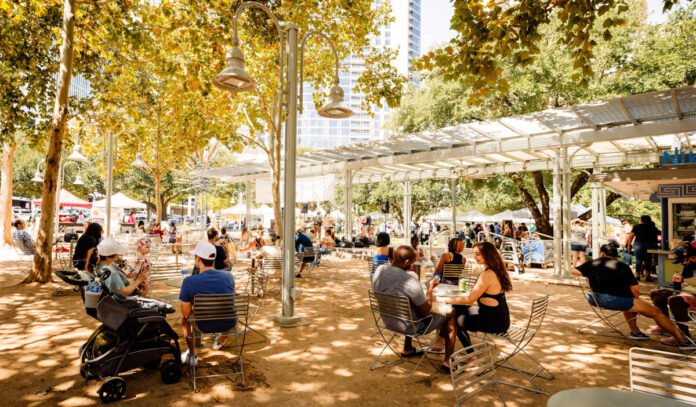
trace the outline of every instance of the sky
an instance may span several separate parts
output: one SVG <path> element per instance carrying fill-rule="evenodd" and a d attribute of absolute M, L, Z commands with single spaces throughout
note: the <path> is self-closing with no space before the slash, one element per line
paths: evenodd
<path fill-rule="evenodd" d="M 421 7 L 421 49 L 423 53 L 427 53 L 434 45 L 440 44 L 446 42 L 455 35 L 453 31 L 449 29 L 449 22 L 453 14 L 453 4 L 452 0 L 422 0 Z M 663 0 L 647 0 L 648 8 L 648 21 L 652 23 L 660 23 L 666 20 L 666 16 L 662 14 Z"/>

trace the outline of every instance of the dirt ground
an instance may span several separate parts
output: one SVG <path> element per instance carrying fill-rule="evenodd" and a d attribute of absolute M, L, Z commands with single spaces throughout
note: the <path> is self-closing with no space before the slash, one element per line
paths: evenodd
<path fill-rule="evenodd" d="M 310 325 L 299 328 L 283 329 L 273 325 L 273 316 L 280 311 L 280 301 L 270 298 L 261 309 L 254 326 L 268 336 L 268 342 L 247 346 L 244 355 L 247 384 L 243 388 L 238 377 L 202 379 L 195 393 L 187 370 L 178 384 L 162 385 L 158 371 L 137 369 L 123 375 L 127 383 L 126 396 L 119 405 L 233 405 L 339 406 L 454 405 L 450 376 L 419 370 L 409 384 L 404 384 L 407 375 L 394 369 L 370 370 L 370 364 L 383 343 L 376 330 L 368 305 L 369 276 L 364 261 L 332 258 L 329 266 L 314 270 L 311 278 L 298 280 L 297 287 L 302 289 L 296 310 L 310 318 Z M 96 392 L 102 382 L 93 380 L 86 382 L 79 374 L 78 348 L 100 323 L 85 314 L 79 294 L 53 295 L 59 283 L 20 285 L 28 264 L 17 260 L 13 252 L 3 250 L 0 254 L 0 364 L 0 385 L 5 406 L 81 406 L 101 404 Z M 582 387 L 605 387 L 620 388 L 628 385 L 628 344 L 621 342 L 610 344 L 576 333 L 576 329 L 592 320 L 593 315 L 577 287 L 527 281 L 514 278 L 514 292 L 508 295 L 514 325 L 526 323 L 531 299 L 550 293 L 549 310 L 540 332 L 527 349 L 555 374 L 555 380 L 536 379 L 542 389 L 552 394 L 567 389 Z M 548 397 L 505 386 L 502 390 L 509 406 L 545 406 Z M 467 404 L 473 406 L 503 405 L 491 388 Z M 529 384 L 521 375 L 505 369 L 497 369 L 500 380 L 524 385 Z M 225 353 L 204 349 L 199 362 L 225 360 Z M 157 282 L 153 288 L 157 294 L 175 293 L 179 290 Z M 655 337 L 644 346 L 669 350 Z M 653 324 L 644 318 L 639 323 L 644 329 Z M 180 332 L 179 322 L 172 321 L 174 331 Z M 651 287 L 641 284 L 641 290 L 645 295 Z M 526 365 L 521 357 L 517 363 Z"/>

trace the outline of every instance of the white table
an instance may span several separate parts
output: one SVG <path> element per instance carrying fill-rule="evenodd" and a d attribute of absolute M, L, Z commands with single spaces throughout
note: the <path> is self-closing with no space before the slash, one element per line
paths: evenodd
<path fill-rule="evenodd" d="M 676 400 L 644 393 L 602 388 L 581 388 L 562 391 L 553 395 L 548 401 L 547 407 L 658 407 L 682 407 L 691 405 Z"/>

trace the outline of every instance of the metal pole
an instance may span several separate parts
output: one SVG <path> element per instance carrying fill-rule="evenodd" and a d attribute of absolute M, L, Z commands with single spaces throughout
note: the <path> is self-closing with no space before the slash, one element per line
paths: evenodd
<path fill-rule="evenodd" d="M 351 170 L 346 170 L 345 175 L 345 230 L 344 235 L 347 240 L 352 240 L 352 234 L 353 230 L 352 225 L 352 209 L 353 204 L 352 199 L 352 174 Z"/>
<path fill-rule="evenodd" d="M 563 180 L 563 248 L 563 268 L 561 271 L 561 276 L 568 276 L 570 272 L 571 266 L 570 235 L 571 211 L 571 193 L 569 160 L 567 147 L 562 149 Z"/>
<path fill-rule="evenodd" d="M 450 238 L 456 237 L 456 195 L 457 181 L 454 177 L 451 181 L 451 200 L 452 208 L 451 206 L 452 212 L 452 230 Z"/>
<path fill-rule="evenodd" d="M 108 131 L 108 136 L 107 164 L 106 185 L 106 212 L 105 216 L 106 222 L 105 228 L 107 237 L 111 237 L 111 206 L 112 184 L 113 160 L 113 149 L 114 135 L 112 131 Z"/>
<path fill-rule="evenodd" d="M 599 190 L 599 202 L 601 217 L 599 218 L 600 224 L 600 237 L 602 242 L 605 242 L 607 239 L 606 211 L 606 190 L 604 184 L 602 183 Z M 601 173 L 601 167 L 598 172 Z"/>
<path fill-rule="evenodd" d="M 404 224 L 404 244 L 410 245 L 411 231 L 411 184 L 408 179 L 404 181 L 404 208 L 403 212 Z"/>
<path fill-rule="evenodd" d="M 592 220 L 591 224 L 592 228 L 592 256 L 594 260 L 599 257 L 599 199 L 599 182 L 592 182 L 591 186 L 592 200 Z M 595 167 L 595 174 L 597 171 L 597 167 Z"/>
<path fill-rule="evenodd" d="M 293 327 L 310 324 L 307 319 L 294 314 L 294 301 L 295 297 L 294 280 L 295 239 L 294 235 L 296 195 L 296 142 L 297 120 L 297 90 L 298 68 L 298 26 L 290 23 L 287 27 L 287 44 L 288 48 L 287 59 L 287 105 L 285 129 L 286 130 L 285 147 L 284 196 L 283 237 L 283 272 L 281 296 L 282 302 L 282 313 L 275 316 L 275 322 L 282 327 Z"/>
<path fill-rule="evenodd" d="M 251 203 L 251 181 L 249 180 L 247 181 L 246 182 L 245 188 L 246 194 L 246 206 L 245 221 L 245 225 L 249 228 L 251 217 L 250 209 Z"/>
<path fill-rule="evenodd" d="M 204 193 L 204 210 L 203 214 L 204 230 L 208 228 L 209 227 L 208 220 L 208 198 L 207 194 Z"/>
<path fill-rule="evenodd" d="M 561 237 L 561 230 L 562 226 L 561 213 L 561 179 L 560 156 L 560 151 L 556 150 L 554 160 L 553 183 L 553 215 L 554 219 L 553 224 L 553 236 L 554 258 L 554 273 L 557 277 L 561 275 L 562 250 Z"/>

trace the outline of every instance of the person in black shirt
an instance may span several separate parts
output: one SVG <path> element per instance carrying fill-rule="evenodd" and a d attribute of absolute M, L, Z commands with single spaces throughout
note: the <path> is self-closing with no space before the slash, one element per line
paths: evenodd
<path fill-rule="evenodd" d="M 74 267 L 78 270 L 84 270 L 88 252 L 91 248 L 96 248 L 102 237 L 103 230 L 101 225 L 98 223 L 90 223 L 84 233 L 77 241 L 72 259 Z"/>
<path fill-rule="evenodd" d="M 640 219 L 640 223 L 634 226 L 627 239 L 627 248 L 630 251 L 632 245 L 636 260 L 636 278 L 640 279 L 641 272 L 645 274 L 646 281 L 652 281 L 650 274 L 651 269 L 648 265 L 649 257 L 648 250 L 656 247 L 658 240 L 658 236 L 661 232 L 656 227 L 649 215 L 643 215 Z"/>
<path fill-rule="evenodd" d="M 585 262 L 572 270 L 572 274 L 578 276 L 582 275 L 588 279 L 593 295 L 588 294 L 587 299 L 591 306 L 598 306 L 605 309 L 622 312 L 631 330 L 630 338 L 634 340 L 649 340 L 649 336 L 639 330 L 635 317 L 637 313 L 654 319 L 661 328 L 670 333 L 678 339 L 680 346 L 688 347 L 692 344 L 687 341 L 683 335 L 663 312 L 651 304 L 639 298 L 640 293 L 638 284 L 630 268 L 623 263 L 616 260 L 619 245 L 613 241 L 600 246 L 600 258 Z"/>
<path fill-rule="evenodd" d="M 226 243 L 227 242 L 223 241 L 218 244 L 218 231 L 213 227 L 207 230 L 208 243 L 212 243 L 216 250 L 216 254 L 214 264 L 214 269 L 219 270 L 230 270 L 229 265 L 230 263 L 226 253 Z"/>

